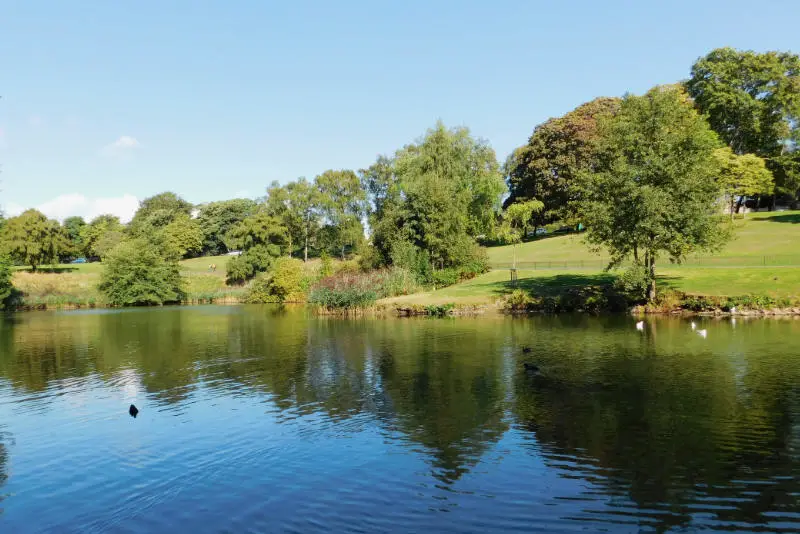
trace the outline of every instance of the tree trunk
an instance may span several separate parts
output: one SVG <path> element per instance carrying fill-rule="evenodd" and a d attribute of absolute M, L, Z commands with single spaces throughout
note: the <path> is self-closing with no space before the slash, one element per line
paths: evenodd
<path fill-rule="evenodd" d="M 516 240 L 513 245 L 513 259 L 512 268 L 516 269 Z"/>
<path fill-rule="evenodd" d="M 656 290 L 655 267 L 655 258 L 653 253 L 648 253 L 649 273 L 648 295 L 647 296 L 649 302 L 653 302 L 656 297 Z"/>
<path fill-rule="evenodd" d="M 347 245 L 342 245 L 341 248 L 341 260 L 344 261 L 345 259 L 345 246 Z"/>
<path fill-rule="evenodd" d="M 745 199 L 744 195 L 740 195 L 739 199 L 736 206 L 736 213 L 738 214 L 744 203 L 744 199 Z"/>
<path fill-rule="evenodd" d="M 306 234 L 305 238 L 304 249 L 304 262 L 307 262 L 308 260 L 308 237 Z"/>
<path fill-rule="evenodd" d="M 735 196 L 731 193 L 730 200 L 730 209 L 729 207 L 731 221 L 735 220 L 734 219 L 734 212 Z"/>
<path fill-rule="evenodd" d="M 291 259 L 292 255 L 292 244 L 291 235 L 289 235 L 288 243 L 289 241 L 288 248 L 288 255 Z"/>

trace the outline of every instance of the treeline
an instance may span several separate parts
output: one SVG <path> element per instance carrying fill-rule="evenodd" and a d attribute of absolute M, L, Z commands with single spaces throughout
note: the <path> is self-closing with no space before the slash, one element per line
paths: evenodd
<path fill-rule="evenodd" d="M 3 250 L 15 261 L 32 267 L 81 256 L 106 263 L 102 287 L 113 304 L 173 302 L 182 298 L 178 259 L 238 251 L 226 264 L 227 284 L 236 285 L 261 277 L 252 299 L 286 300 L 288 295 L 303 295 L 327 307 L 342 307 L 412 290 L 421 285 L 445 286 L 487 270 L 486 254 L 478 243 L 518 243 L 535 227 L 550 223 L 586 226 L 588 242 L 611 252 L 612 267 L 633 260 L 622 281 L 633 298 L 655 299 L 655 262 L 664 255 L 677 262 L 689 252 L 719 248 L 730 235 L 722 211 L 738 212 L 747 201 L 773 206 L 779 201 L 796 202 L 800 184 L 800 57 L 787 53 L 759 53 L 720 48 L 695 62 L 688 81 L 656 87 L 641 96 L 601 97 L 536 127 L 527 143 L 515 150 L 501 166 L 488 142 L 473 137 L 467 128 L 447 128 L 440 122 L 420 139 L 360 170 L 326 170 L 312 181 L 302 178 L 285 184 L 273 183 L 259 200 L 236 199 L 193 206 L 172 192 L 145 199 L 129 224 L 125 225 L 108 214 L 87 222 L 72 216 L 59 225 L 33 209 L 6 221 L 0 235 Z M 307 260 L 316 257 L 356 257 L 363 276 L 351 272 L 338 278 L 331 268 L 322 269 L 327 281 L 290 274 L 304 263 L 279 261 L 280 257 Z"/>

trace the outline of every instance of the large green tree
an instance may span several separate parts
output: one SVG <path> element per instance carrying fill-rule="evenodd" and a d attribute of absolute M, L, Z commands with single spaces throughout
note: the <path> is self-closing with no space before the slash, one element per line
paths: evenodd
<path fill-rule="evenodd" d="M 81 229 L 81 239 L 84 254 L 89 258 L 103 258 L 111 249 L 122 241 L 124 237 L 123 231 L 124 227 L 121 223 L 119 217 L 109 214 L 104 214 L 96 217 L 87 225 Z"/>
<path fill-rule="evenodd" d="M 173 192 L 164 192 L 143 200 L 129 225 L 129 230 L 133 236 L 151 237 L 153 233 L 165 227 L 181 215 L 190 216 L 193 205 Z"/>
<path fill-rule="evenodd" d="M 105 260 L 99 288 L 104 293 L 110 304 L 119 306 L 152 305 L 180 302 L 185 295 L 177 261 L 173 258 L 165 258 L 158 247 L 146 239 L 139 238 L 122 242 L 109 252 Z"/>
<path fill-rule="evenodd" d="M 223 254 L 228 251 L 225 239 L 231 228 L 256 211 L 257 203 L 249 199 L 233 199 L 224 201 L 212 202 L 201 205 L 197 217 L 197 221 L 203 234 L 203 252 L 212 255 Z"/>
<path fill-rule="evenodd" d="M 6 304 L 11 296 L 13 290 L 12 275 L 12 263 L 10 258 L 3 253 L 0 253 L 0 310 L 3 310 L 6 306 Z"/>
<path fill-rule="evenodd" d="M 366 194 L 357 174 L 351 170 L 328 170 L 316 177 L 315 182 L 316 187 L 319 192 L 319 201 L 322 212 L 331 230 L 332 243 L 343 260 L 346 246 L 356 247 L 364 238 L 364 232 L 361 221 L 366 209 Z"/>
<path fill-rule="evenodd" d="M 753 154 L 737 155 L 728 147 L 722 147 L 714 151 L 715 162 L 719 169 L 718 174 L 718 182 L 723 192 L 728 196 L 730 216 L 732 220 L 735 212 L 736 199 L 764 194 L 768 195 L 773 192 L 774 182 L 772 174 L 767 168 L 763 159 Z"/>
<path fill-rule="evenodd" d="M 621 99 L 601 97 L 584 104 L 563 116 L 551 119 L 536 127 L 527 144 L 515 149 L 507 161 L 505 167 L 510 196 L 505 201 L 506 207 L 521 199 L 538 198 L 544 205 L 544 209 L 534 215 L 534 222 L 539 225 L 569 218 L 573 214 L 581 189 L 577 183 L 581 174 L 594 169 L 598 163 L 599 121 L 612 116 L 619 108 Z"/>
<path fill-rule="evenodd" d="M 59 222 L 49 219 L 39 211 L 30 209 L 18 216 L 8 219 L 2 231 L 1 241 L 4 249 L 13 259 L 23 264 L 30 265 L 32 270 L 36 271 L 40 265 L 54 262 L 58 257 L 59 249 L 64 246 L 64 238 Z"/>
<path fill-rule="evenodd" d="M 693 65 L 690 78 L 685 85 L 701 112 L 706 115 L 711 126 L 737 155 L 752 153 L 766 159 L 769 167 L 775 175 L 778 192 L 797 196 L 800 185 L 800 173 L 793 155 L 800 137 L 800 56 L 791 53 L 742 51 L 731 48 L 720 48 L 712 51 Z"/>
<path fill-rule="evenodd" d="M 314 185 L 302 177 L 294 181 L 282 186 L 275 181 L 267 190 L 267 196 L 265 202 L 265 209 L 268 214 L 279 220 L 286 229 L 289 254 L 293 251 L 295 246 L 302 246 L 304 262 L 308 260 L 309 247 L 314 245 L 321 228 L 322 213 L 320 207 L 320 193 Z"/>
<path fill-rule="evenodd" d="M 281 255 L 282 249 L 288 242 L 288 231 L 279 219 L 269 214 L 265 211 L 260 211 L 248 217 L 232 228 L 229 234 L 233 246 L 242 250 L 241 255 L 230 259 L 227 265 L 227 278 L 229 283 L 241 283 L 251 278 L 260 272 L 268 271 L 273 261 Z"/>
<path fill-rule="evenodd" d="M 516 246 L 526 234 L 534 216 L 543 210 L 544 206 L 542 202 L 534 199 L 518 199 L 518 201 L 508 206 L 503 213 L 503 222 L 500 233 L 504 240 L 513 244 L 513 260 L 512 267 L 516 269 Z"/>
<path fill-rule="evenodd" d="M 438 123 L 417 143 L 409 145 L 397 152 L 391 163 L 391 170 L 385 169 L 381 161 L 362 174 L 372 197 L 373 211 L 378 203 L 383 216 L 370 218 L 373 241 L 386 258 L 390 257 L 392 248 L 397 240 L 407 240 L 426 253 L 436 268 L 458 265 L 467 260 L 474 246 L 476 236 L 492 232 L 500 206 L 500 198 L 505 188 L 495 153 L 485 141 L 474 138 L 466 128 L 447 129 L 442 123 Z M 386 196 L 377 199 L 375 191 Z"/>
<path fill-rule="evenodd" d="M 161 231 L 161 240 L 167 249 L 180 257 L 191 257 L 198 254 L 202 251 L 204 239 L 203 231 L 197 221 L 183 214 L 177 216 L 167 225 Z"/>
<path fill-rule="evenodd" d="M 613 266 L 632 256 L 636 262 L 644 265 L 648 274 L 648 299 L 656 297 L 655 266 L 659 256 L 664 253 L 676 261 L 696 249 L 710 249 L 719 244 L 724 236 L 717 204 L 720 192 L 716 179 L 717 169 L 713 155 L 720 142 L 703 117 L 699 115 L 683 90 L 676 86 L 658 86 L 641 96 L 628 95 L 624 98 L 617 114 L 602 125 L 602 164 L 588 177 L 586 202 L 583 210 L 587 223 L 589 242 L 609 248 Z"/>
<path fill-rule="evenodd" d="M 79 216 L 72 216 L 64 219 L 62 226 L 67 243 L 67 247 L 61 251 L 62 257 L 76 257 L 84 253 L 84 247 L 82 237 L 82 232 L 86 225 L 85 220 Z"/>

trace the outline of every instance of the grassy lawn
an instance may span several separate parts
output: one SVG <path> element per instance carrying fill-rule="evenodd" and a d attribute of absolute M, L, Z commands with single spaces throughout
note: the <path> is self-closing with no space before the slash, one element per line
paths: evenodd
<path fill-rule="evenodd" d="M 800 297 L 800 267 L 754 267 L 746 268 L 724 267 L 675 267 L 658 270 L 658 282 L 660 286 L 700 295 L 721 296 L 735 296 L 751 294 L 768 295 L 776 297 Z M 466 282 L 438 290 L 384 300 L 385 304 L 438 304 L 453 303 L 466 305 L 491 303 L 511 291 L 509 270 L 498 269 Z M 613 282 L 613 274 L 593 269 L 578 270 L 519 270 L 518 287 L 540 295 L 559 293 L 567 288 L 607 284 Z"/>
<path fill-rule="evenodd" d="M 701 255 L 698 259 L 690 258 L 688 263 L 703 265 L 762 265 L 766 255 L 768 265 L 800 265 L 800 249 L 797 245 L 800 241 L 800 211 L 786 211 L 784 212 L 764 212 L 748 214 L 746 219 L 736 219 L 733 239 L 719 253 L 712 255 Z M 582 261 L 584 267 L 603 268 L 609 255 L 593 253 L 589 250 L 582 234 L 546 236 L 517 246 L 517 262 L 520 267 L 526 267 L 525 262 L 539 262 L 538 267 L 549 268 L 579 268 Z M 506 266 L 511 264 L 513 257 L 513 246 L 508 246 L 488 248 L 490 261 L 493 265 Z"/>
<path fill-rule="evenodd" d="M 46 304 L 53 305 L 103 303 L 103 297 L 97 288 L 102 270 L 102 262 L 79 264 L 64 264 L 42 267 L 34 274 L 25 267 L 16 267 L 12 282 L 16 288 L 24 293 L 26 303 L 30 305 Z M 237 288 L 230 288 L 225 285 L 225 266 L 228 256 L 217 256 L 189 259 L 181 262 L 181 271 L 186 281 L 186 290 L 190 299 L 220 297 L 229 293 L 242 292 Z M 217 264 L 217 270 L 213 273 L 208 271 L 208 266 L 213 263 Z"/>
<path fill-rule="evenodd" d="M 734 237 L 723 250 L 714 255 L 691 258 L 686 265 L 676 266 L 664 261 L 657 269 L 659 285 L 693 294 L 715 296 L 735 296 L 751 294 L 768 295 L 776 297 L 799 297 L 800 291 L 800 211 L 785 212 L 768 212 L 749 214 L 746 219 L 736 219 Z M 566 288 L 610 283 L 614 276 L 603 272 L 607 256 L 591 253 L 580 235 L 546 236 L 517 246 L 519 286 L 536 294 L 558 293 Z M 491 302 L 512 290 L 508 269 L 499 268 L 473 280 L 439 290 L 386 300 L 387 303 L 442 304 L 451 302 L 459 304 L 481 304 Z M 489 248 L 488 253 L 493 265 L 509 265 L 512 260 L 513 249 L 509 246 Z M 530 262 L 537 262 L 535 270 L 525 268 L 534 266 Z"/>

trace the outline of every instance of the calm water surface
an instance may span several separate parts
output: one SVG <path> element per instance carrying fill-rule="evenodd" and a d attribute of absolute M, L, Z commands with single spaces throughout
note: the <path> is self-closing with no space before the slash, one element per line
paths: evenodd
<path fill-rule="evenodd" d="M 750 532 L 800 532 L 800 320 L 704 320 L 708 338 L 698 336 L 684 319 L 654 319 L 639 333 L 630 318 L 327 319 L 310 316 L 303 310 L 212 306 L 190 308 L 19 314 L 0 322 L 0 532 L 430 532 L 693 531 L 707 529 Z M 522 368 L 523 360 L 540 364 L 543 376 L 531 377 Z M 126 413 L 131 401 L 142 411 L 135 420 Z"/>

